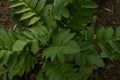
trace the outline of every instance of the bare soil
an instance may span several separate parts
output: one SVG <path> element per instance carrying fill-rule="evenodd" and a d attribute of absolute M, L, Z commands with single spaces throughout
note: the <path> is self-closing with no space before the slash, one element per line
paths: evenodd
<path fill-rule="evenodd" d="M 114 28 L 118 27 L 119 25 L 120 27 L 120 0 L 96 0 L 96 1 L 99 5 L 99 7 L 96 13 L 97 17 L 98 17 L 97 21 L 95 25 L 95 28 L 104 27 L 108 27 L 112 26 Z"/>
<path fill-rule="evenodd" d="M 95 26 L 95 30 L 96 30 L 101 27 L 109 27 L 118 28 L 116 27 L 120 26 L 120 0 L 93 0 L 96 1 L 99 5 L 99 7 L 95 14 L 97 16 L 97 20 Z M 120 60 L 114 61 L 105 60 L 106 66 L 105 68 L 101 69 L 99 69 L 96 71 L 94 73 L 89 79 L 90 80 L 120 80 Z"/>
<path fill-rule="evenodd" d="M 9 15 L 10 9 L 8 8 L 8 4 L 9 5 L 7 0 L 0 0 L 0 28 L 8 29 L 14 27 L 15 23 L 10 19 L 10 13 Z"/>

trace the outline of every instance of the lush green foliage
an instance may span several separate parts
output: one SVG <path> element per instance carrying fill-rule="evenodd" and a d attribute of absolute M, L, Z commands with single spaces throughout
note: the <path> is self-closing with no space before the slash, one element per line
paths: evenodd
<path fill-rule="evenodd" d="M 41 65 L 40 70 L 37 76 L 37 80 L 87 80 L 91 73 L 92 75 L 93 70 L 104 66 L 103 58 L 108 58 L 112 60 L 116 59 L 120 59 L 120 51 L 119 47 L 120 33 L 120 27 L 119 27 L 115 30 L 110 27 L 106 28 L 101 27 L 101 28 L 96 31 L 94 31 L 94 29 L 93 25 L 95 21 L 95 17 L 92 17 L 92 15 L 97 7 L 98 7 L 96 3 L 91 0 L 14 0 L 16 1 L 11 1 L 11 6 L 10 6 L 13 10 L 12 15 L 13 19 L 21 26 L 24 27 L 24 31 L 15 30 L 11 30 L 7 31 L 7 32 L 1 29 L 0 32 L 0 79 L 2 80 L 6 80 L 7 76 L 11 80 L 13 79 L 13 76 L 17 75 L 22 76 L 25 72 L 29 72 L 32 68 L 33 70 L 36 63 Z M 86 24 L 91 23 L 90 27 Z"/>

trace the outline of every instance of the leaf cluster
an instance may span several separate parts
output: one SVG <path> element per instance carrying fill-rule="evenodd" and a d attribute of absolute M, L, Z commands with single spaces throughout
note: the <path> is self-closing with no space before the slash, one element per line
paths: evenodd
<path fill-rule="evenodd" d="M 17 30 L 13 30 L 5 31 L 2 29 L 0 29 L 0 79 L 2 80 L 6 80 L 7 76 L 11 80 L 13 80 L 13 77 L 16 75 L 22 76 L 25 73 L 29 72 L 33 69 L 34 69 L 35 64 L 39 64 L 41 65 L 37 75 L 37 80 L 87 80 L 88 77 L 92 74 L 93 70 L 94 70 L 100 67 L 104 67 L 105 65 L 103 59 L 104 58 L 108 58 L 111 60 L 115 60 L 120 59 L 120 49 L 119 45 L 120 35 L 120 27 L 118 27 L 115 31 L 114 29 L 110 27 L 106 28 L 102 27 L 95 31 L 93 26 L 95 22 L 96 18 L 96 16 L 92 17 L 92 15 L 98 6 L 94 1 L 90 0 L 12 0 L 10 8 L 14 11 L 12 11 L 13 19 L 17 21 L 18 26 L 19 24 L 23 27 L 26 26 L 23 31 Z M 86 24 L 91 23 L 90 27 Z"/>

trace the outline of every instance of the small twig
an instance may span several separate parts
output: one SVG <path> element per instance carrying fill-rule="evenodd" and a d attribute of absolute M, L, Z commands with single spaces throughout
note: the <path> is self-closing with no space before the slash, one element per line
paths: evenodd
<path fill-rule="evenodd" d="M 106 11 L 110 12 L 113 11 L 107 8 L 104 8 Z"/>
<path fill-rule="evenodd" d="M 16 23 L 13 27 L 13 30 L 15 30 L 17 26 L 17 25 Z"/>

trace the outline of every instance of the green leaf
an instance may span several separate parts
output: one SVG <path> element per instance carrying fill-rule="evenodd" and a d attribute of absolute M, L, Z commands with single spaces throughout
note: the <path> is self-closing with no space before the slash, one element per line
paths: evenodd
<path fill-rule="evenodd" d="M 61 53 L 57 54 L 57 58 L 59 62 L 60 61 L 62 63 L 66 62 L 65 61 L 65 55 Z"/>
<path fill-rule="evenodd" d="M 22 36 L 28 39 L 34 39 L 35 38 L 32 33 L 28 31 L 26 31 L 22 32 L 23 35 Z"/>
<path fill-rule="evenodd" d="M 87 40 L 93 40 L 94 38 L 94 28 L 89 28 L 87 31 L 86 38 L 87 36 Z"/>
<path fill-rule="evenodd" d="M 80 65 L 84 66 L 85 65 L 87 61 L 87 57 L 86 54 L 79 53 L 75 55 L 75 60 L 76 64 L 82 66 Z"/>
<path fill-rule="evenodd" d="M 25 53 L 21 53 L 17 59 L 17 63 L 16 64 L 12 70 L 8 72 L 8 76 L 10 80 L 14 80 L 12 78 L 16 75 L 22 76 L 24 74 L 24 70 L 25 58 Z"/>
<path fill-rule="evenodd" d="M 64 1 L 65 0 L 54 0 L 53 5 L 53 13 L 54 19 L 59 20 L 61 20 L 61 16 L 62 18 L 61 14 L 62 8 Z"/>
<path fill-rule="evenodd" d="M 63 46 L 62 51 L 62 52 L 66 54 L 70 54 L 79 53 L 80 51 L 80 47 L 76 41 L 72 40 L 70 41 Z"/>
<path fill-rule="evenodd" d="M 101 57 L 99 57 L 101 56 L 96 53 L 90 53 L 86 55 L 89 62 L 94 65 L 98 67 L 104 67 L 105 66 L 103 61 Z"/>
<path fill-rule="evenodd" d="M 118 42 L 114 42 L 110 41 L 109 42 L 110 45 L 113 49 L 114 50 L 118 53 L 120 53 L 120 44 Z"/>
<path fill-rule="evenodd" d="M 111 39 L 114 33 L 114 29 L 113 31 L 112 27 L 108 27 L 110 28 L 107 28 L 104 34 L 105 41 L 106 40 L 107 40 Z"/>
<path fill-rule="evenodd" d="M 28 13 L 24 13 L 22 17 L 21 16 L 20 20 L 24 20 L 30 18 L 36 14 L 37 13 L 31 12 L 26 12 Z"/>
<path fill-rule="evenodd" d="M 13 44 L 10 42 L 12 42 L 8 34 L 5 30 L 1 29 L 0 30 L 0 39 L 3 43 L 4 44 L 4 48 L 6 48 L 10 50 L 11 50 L 11 48 Z"/>
<path fill-rule="evenodd" d="M 39 51 L 40 47 L 39 49 L 39 44 L 38 40 L 33 40 L 32 42 L 31 49 L 34 54 L 35 54 Z"/>
<path fill-rule="evenodd" d="M 43 11 L 43 13 L 45 17 L 47 25 L 54 27 L 56 27 L 57 26 L 56 22 L 53 17 L 52 11 L 52 7 L 54 6 L 50 5 L 46 5 Z"/>
<path fill-rule="evenodd" d="M 63 16 L 63 17 L 68 18 L 70 17 L 70 15 L 69 11 L 65 8 L 64 7 L 61 13 Z"/>
<path fill-rule="evenodd" d="M 44 77 L 41 70 L 40 70 L 37 76 L 37 80 L 44 80 Z"/>
<path fill-rule="evenodd" d="M 35 23 L 40 20 L 40 17 L 36 16 L 38 17 L 33 17 L 29 22 L 28 24 L 31 25 Z"/>
<path fill-rule="evenodd" d="M 120 27 L 118 27 L 115 32 L 115 36 L 118 37 L 120 37 Z"/>
<path fill-rule="evenodd" d="M 24 48 L 29 42 L 28 40 L 18 40 L 14 43 L 13 47 L 13 51 L 22 51 Z"/>
<path fill-rule="evenodd" d="M 12 70 L 16 64 L 17 62 L 18 54 L 16 53 L 12 53 L 14 54 L 11 54 L 8 61 L 6 65 L 8 69 L 8 70 Z"/>
<path fill-rule="evenodd" d="M 105 28 L 102 27 L 97 31 L 96 36 L 97 41 L 99 41 L 103 40 L 103 37 L 105 32 Z"/>
<path fill-rule="evenodd" d="M 84 8 L 80 8 L 80 11 L 82 11 L 80 14 L 79 12 L 80 16 L 91 16 L 92 15 L 94 11 L 90 9 Z"/>
<path fill-rule="evenodd" d="M 78 77 L 77 75 L 78 80 L 87 80 L 89 76 L 93 73 L 93 68 L 91 66 L 85 65 L 86 66 L 82 66 L 79 68 Z M 75 80 L 77 78 L 73 79 Z M 80 75 L 82 76 L 79 76 Z"/>
<path fill-rule="evenodd" d="M 102 52 L 101 56 L 106 58 L 110 58 L 110 55 L 111 51 L 110 53 L 109 48 L 106 44 L 100 43 L 98 43 L 98 45 L 102 51 Z"/>
<path fill-rule="evenodd" d="M 22 8 L 17 10 L 16 12 L 15 10 L 15 14 L 18 14 L 27 12 L 31 10 L 31 8 L 23 7 Z"/>
<path fill-rule="evenodd" d="M 96 3 L 90 0 L 86 1 L 84 1 L 81 6 L 87 8 L 97 8 L 98 6 Z"/>
<path fill-rule="evenodd" d="M 35 9 L 38 13 L 40 13 L 42 9 L 43 9 L 46 2 L 46 0 L 39 0 L 37 5 Z"/>
<path fill-rule="evenodd" d="M 73 38 L 75 35 L 75 33 L 70 33 L 70 30 L 65 30 L 58 32 L 53 35 L 53 43 L 55 44 L 59 44 L 59 45 L 63 44 L 63 45 Z"/>
<path fill-rule="evenodd" d="M 3 54 L 2 58 L 0 60 L 0 67 L 1 67 L 6 64 L 9 59 L 10 55 L 14 52 L 6 51 L 1 51 L 0 54 Z"/>
<path fill-rule="evenodd" d="M 27 73 L 28 72 L 32 69 L 33 69 L 36 63 L 36 61 L 37 59 L 31 55 L 27 54 L 25 56 L 25 61 L 28 63 L 24 63 L 24 69 Z"/>
<path fill-rule="evenodd" d="M 66 78 L 69 79 L 67 77 L 69 76 L 66 76 L 72 73 L 75 73 L 76 69 L 73 68 L 73 65 L 65 63 L 64 64 L 54 63 L 56 64 L 52 63 L 48 63 L 46 66 L 46 71 L 45 69 L 46 73 L 46 77 L 47 76 L 49 80 L 65 80 Z M 54 66 L 54 67 L 53 68 L 53 66 Z"/>
<path fill-rule="evenodd" d="M 24 2 L 20 1 L 19 1 L 15 3 L 14 3 L 9 7 L 12 8 L 24 5 Z"/>
<path fill-rule="evenodd" d="M 62 55 L 68 54 L 72 54 L 79 53 L 80 52 L 80 48 L 79 45 L 74 41 L 72 40 L 70 41 L 64 45 L 59 46 L 61 45 L 55 46 L 53 46 L 46 49 L 43 53 L 43 57 L 47 58 L 45 59 L 50 58 L 51 60 L 52 62 L 56 57 L 57 56 L 61 63 L 62 62 L 64 61 L 64 56 Z M 60 60 L 61 57 L 63 60 Z M 60 55 L 60 59 L 59 56 L 58 55 Z"/>
<path fill-rule="evenodd" d="M 43 57 L 47 58 L 46 59 L 50 57 L 51 61 L 53 61 L 56 57 L 57 53 L 58 55 L 60 51 L 59 48 L 60 47 L 50 47 L 46 49 L 45 49 L 43 53 Z"/>
<path fill-rule="evenodd" d="M 3 73 L 4 75 L 8 70 L 6 68 L 2 67 L 0 67 L 0 77 Z"/>
<path fill-rule="evenodd" d="M 94 48 L 94 45 L 88 42 L 81 42 L 80 45 L 80 50 L 83 51 L 89 50 Z"/>
<path fill-rule="evenodd" d="M 31 31 L 33 35 L 37 37 L 40 36 L 44 36 L 49 32 L 46 26 L 40 25 L 42 24 L 37 24 L 36 27 L 34 27 L 28 30 Z"/>
<path fill-rule="evenodd" d="M 27 4 L 32 8 L 34 9 L 36 6 L 39 0 L 24 0 L 26 1 L 26 5 Z"/>

